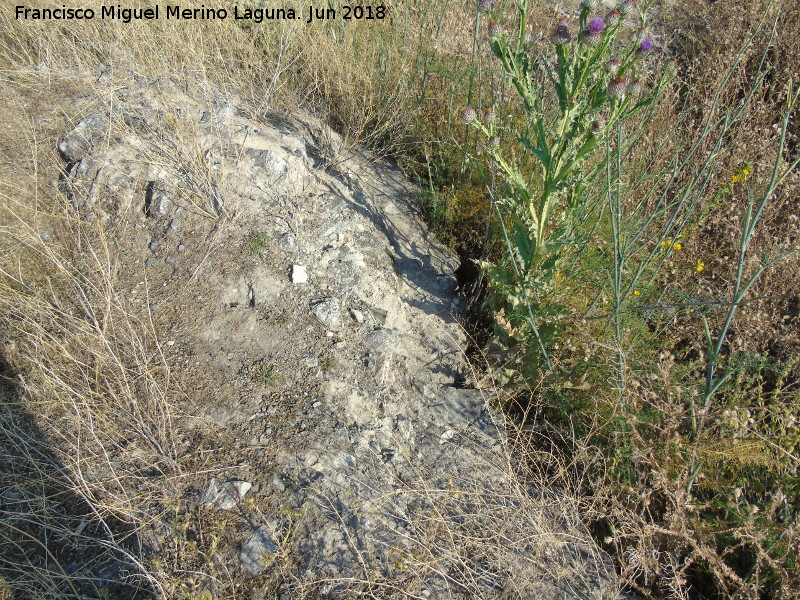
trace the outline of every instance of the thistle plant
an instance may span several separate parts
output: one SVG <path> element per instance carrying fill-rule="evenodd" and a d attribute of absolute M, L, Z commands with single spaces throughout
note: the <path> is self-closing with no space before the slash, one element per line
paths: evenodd
<path fill-rule="evenodd" d="M 477 113 L 469 107 L 462 108 L 461 120 L 484 136 L 493 167 L 501 174 L 504 184 L 495 204 L 508 249 L 507 258 L 497 263 L 483 262 L 493 291 L 492 307 L 505 324 L 500 333 L 509 342 L 531 339 L 529 365 L 551 366 L 547 348 L 559 329 L 557 322 L 566 309 L 551 297 L 559 268 L 569 255 L 580 251 L 602 210 L 596 195 L 588 190 L 591 179 L 597 176 L 593 154 L 606 147 L 608 133 L 635 117 L 657 97 L 662 81 L 653 86 L 644 85 L 646 66 L 643 56 L 653 49 L 652 41 L 630 27 L 630 20 L 617 18 L 607 21 L 593 13 L 597 3 L 584 1 L 577 24 L 561 18 L 550 35 L 552 54 L 536 57 L 528 53 L 526 39 L 527 0 L 516 2 L 516 31 L 508 36 L 495 21 L 488 27 L 491 48 L 521 102 L 520 119 L 502 121 L 477 118 Z M 623 2 L 616 13 L 629 16 L 635 11 L 643 24 L 647 6 L 640 11 L 633 3 Z"/>
<path fill-rule="evenodd" d="M 800 165 L 790 138 L 800 94 L 790 77 L 770 170 L 761 158 L 742 163 L 730 143 L 774 71 L 770 61 L 779 18 L 769 31 L 761 21 L 727 66 L 720 83 L 700 111 L 666 109 L 666 124 L 649 122 L 675 68 L 668 62 L 654 78 L 654 43 L 644 32 L 646 9 L 627 1 L 600 19 L 592 2 L 584 2 L 578 19 L 555 22 L 545 56 L 531 55 L 524 38 L 527 2 L 518 2 L 514 34 L 495 27 L 489 43 L 513 92 L 513 103 L 500 94 L 490 118 L 467 107 L 460 113 L 466 125 L 484 139 L 485 166 L 501 182 L 493 196 L 497 227 L 508 249 L 502 258 L 482 262 L 489 279 L 498 340 L 525 350 L 507 372 L 538 385 L 535 401 L 551 423 L 561 421 L 576 464 L 582 463 L 595 490 L 608 490 L 625 509 L 658 521 L 658 539 L 652 548 L 686 572 L 690 567 L 722 589 L 778 588 L 781 575 L 796 569 L 797 485 L 779 469 L 797 469 L 796 402 L 779 399 L 796 359 L 779 368 L 774 392 L 749 387 L 767 368 L 736 348 L 736 318 L 764 273 L 785 257 L 782 250 L 756 258 L 752 241 L 777 189 Z M 704 231 L 722 202 L 732 214 L 742 209 L 740 239 L 727 274 L 723 258 L 701 253 Z M 673 342 L 691 340 L 692 330 L 701 337 L 690 351 Z M 748 550 L 752 558 L 729 553 L 732 543 Z M 724 295 L 711 289 L 715 279 L 729 286 Z M 687 85 L 684 100 L 691 107 L 696 90 Z M 616 549 L 627 559 L 625 540 Z M 733 82 L 744 73 L 741 91 Z M 763 50 L 756 51 L 755 41 L 764 39 Z M 600 453 L 602 468 L 592 472 Z M 693 583 L 680 582 L 681 594 Z"/>

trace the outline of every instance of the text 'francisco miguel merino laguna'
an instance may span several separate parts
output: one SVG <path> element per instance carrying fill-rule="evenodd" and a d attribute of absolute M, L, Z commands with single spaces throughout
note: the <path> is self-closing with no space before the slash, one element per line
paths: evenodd
<path fill-rule="evenodd" d="M 320 9 L 309 5 L 308 10 L 296 11 L 292 8 L 249 8 L 241 9 L 234 5 L 231 12 L 223 8 L 208 8 L 203 5 L 198 8 L 182 8 L 178 6 L 167 5 L 163 7 L 156 5 L 146 8 L 124 8 L 120 6 L 100 6 L 98 10 L 90 8 L 72 8 L 64 5 L 60 8 L 33 8 L 18 4 L 15 8 L 16 20 L 91 20 L 96 17 L 128 23 L 137 20 L 157 20 L 162 17 L 171 20 L 224 20 L 230 16 L 237 20 L 244 19 L 259 23 L 268 20 L 289 20 L 304 19 L 306 23 L 316 20 L 336 19 L 353 20 L 385 19 L 387 9 L 382 5 L 361 5 L 357 6 L 341 5 L 339 9 L 329 8 Z"/>

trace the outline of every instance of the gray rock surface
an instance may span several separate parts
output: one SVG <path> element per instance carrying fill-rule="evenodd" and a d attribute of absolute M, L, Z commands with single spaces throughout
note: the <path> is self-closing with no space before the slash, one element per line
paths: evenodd
<path fill-rule="evenodd" d="M 84 119 L 60 141 L 58 147 L 64 158 L 69 162 L 73 163 L 82 159 L 92 148 L 94 144 L 98 139 L 102 138 L 108 127 L 108 122 L 103 115 L 94 113 L 88 116 Z"/>
<path fill-rule="evenodd" d="M 344 327 L 344 323 L 340 307 L 338 301 L 334 298 L 323 298 L 323 299 L 312 301 L 311 306 L 312 312 L 319 322 L 327 328 L 333 331 L 341 331 Z"/>
<path fill-rule="evenodd" d="M 247 539 L 243 542 L 241 550 L 240 561 L 242 569 L 246 576 L 250 577 L 254 577 L 264 572 L 266 569 L 272 556 L 278 552 L 278 548 L 267 529 L 268 528 L 262 526 L 255 529 Z"/>
<path fill-rule="evenodd" d="M 563 495 L 524 488 L 515 478 L 502 432 L 483 392 L 458 386 L 469 369 L 463 354 L 467 342 L 454 314 L 457 258 L 427 232 L 414 201 L 416 190 L 393 163 L 354 149 L 346 159 L 341 138 L 310 115 L 248 114 L 235 97 L 173 85 L 159 88 L 144 79 L 114 90 L 115 120 L 138 124 L 113 139 L 101 138 L 100 121 L 90 116 L 58 146 L 70 161 L 80 161 L 67 177 L 63 188 L 84 218 L 107 222 L 115 234 L 119 282 L 131 304 L 171 342 L 161 348 L 189 392 L 185 414 L 215 436 L 214 453 L 222 481 L 253 483 L 247 498 L 259 509 L 248 509 L 234 485 L 211 483 L 200 498 L 208 509 L 240 510 L 251 527 L 240 541 L 239 569 L 250 578 L 261 574 L 277 552 L 297 557 L 296 581 L 318 584 L 322 592 L 386 581 L 418 598 L 614 598 L 609 561 L 597 550 Z M 320 138 L 339 151 L 338 167 L 325 170 Z M 247 239 L 263 240 L 263 248 L 253 252 Z M 184 451 L 196 451 L 187 437 Z"/>
<path fill-rule="evenodd" d="M 218 508 L 222 510 L 234 510 L 244 498 L 248 491 L 253 487 L 251 483 L 243 481 L 229 481 L 219 485 L 216 479 L 211 479 L 206 489 L 200 499 L 200 504 L 206 507 L 213 508 Z"/>

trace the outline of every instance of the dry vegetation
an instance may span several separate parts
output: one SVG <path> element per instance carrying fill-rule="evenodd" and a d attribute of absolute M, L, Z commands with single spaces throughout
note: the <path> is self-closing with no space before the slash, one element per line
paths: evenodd
<path fill-rule="evenodd" d="M 476 21 L 475 1 L 408 1 L 393 2 L 388 21 L 318 24 L 314 28 L 281 23 L 245 27 L 231 20 L 220 23 L 21 22 L 5 6 L 0 12 L 0 288 L 3 385 L 0 389 L 0 579 L 19 597 L 190 597 L 198 571 L 217 575 L 209 540 L 225 534 L 203 519 L 176 522 L 175 547 L 162 548 L 156 561 L 148 551 L 148 527 L 182 510 L 179 500 L 194 466 L 191 455 L 177 444 L 185 398 L 159 351 L 159 332 L 146 315 L 135 315 L 115 291 L 115 252 L 103 227 L 78 221 L 56 184 L 63 165 L 56 152 L 58 139 L 84 116 L 105 88 L 95 80 L 105 72 L 112 82 L 134 76 L 213 85 L 240 96 L 244 108 L 257 112 L 306 106 L 326 117 L 349 141 L 396 154 L 423 181 L 429 216 L 441 235 L 472 256 L 502 252 L 502 246 L 488 235 L 486 187 L 470 163 L 483 150 L 453 117 L 464 103 L 482 109 L 510 95 L 485 43 L 485 22 Z M 705 347 L 702 316 L 717 331 L 725 314 L 712 304 L 731 297 L 742 216 L 748 193 L 756 194 L 769 180 L 788 77 L 800 82 L 800 3 L 791 0 L 781 7 L 765 80 L 721 150 L 712 186 L 723 187 L 744 162 L 753 165 L 751 182 L 720 196 L 688 230 L 658 284 L 684 300 L 662 314 L 630 316 L 625 411 L 619 409 L 610 360 L 602 359 L 602 327 L 594 320 L 575 320 L 556 351 L 556 376 L 498 392 L 519 423 L 520 471 L 535 473 L 532 482 L 580 489 L 580 510 L 604 550 L 614 557 L 622 583 L 651 598 L 793 598 L 798 594 L 800 421 L 798 400 L 800 337 L 799 175 L 792 174 L 771 200 L 750 249 L 749 273 L 763 256 L 784 257 L 760 278 L 734 321 L 724 359 L 735 374 L 720 394 L 704 444 L 689 448 L 679 434 L 686 426 L 692 381 L 701 385 Z M 679 77 L 649 126 L 649 140 L 668 139 L 657 154 L 645 143 L 631 161 L 658 166 L 691 145 L 730 64 L 766 13 L 768 26 L 779 7 L 762 0 L 747 3 L 720 0 L 663 6 L 658 17 L 662 31 L 671 31 Z M 757 35 L 721 100 L 731 107 L 746 95 L 768 37 Z M 466 538 L 478 555 L 474 533 L 444 518 L 435 531 L 450 531 L 448 552 L 459 558 Z M 521 510 L 516 500 L 480 498 L 478 515 L 513 515 Z M 543 52 L 556 11 L 542 8 L 529 24 Z M 686 455 L 699 454 L 702 470 L 693 494 L 687 492 Z M 786 165 L 798 150 L 798 120 L 790 124 L 783 159 Z M 439 565 L 443 556 L 428 551 L 407 561 Z M 88 573 L 106 573 L 109 582 L 92 580 Z M 486 541 L 495 551 L 503 539 Z"/>

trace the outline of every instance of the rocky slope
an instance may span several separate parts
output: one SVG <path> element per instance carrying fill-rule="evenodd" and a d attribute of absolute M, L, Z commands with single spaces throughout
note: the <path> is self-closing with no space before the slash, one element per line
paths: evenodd
<path fill-rule="evenodd" d="M 243 597 L 268 597 L 265 581 L 278 560 L 292 559 L 283 598 L 308 585 L 323 593 L 349 588 L 381 598 L 396 594 L 419 598 L 613 598 L 610 568 L 559 494 L 526 489 L 516 481 L 503 435 L 482 391 L 462 387 L 468 367 L 463 354 L 466 339 L 456 320 L 462 301 L 455 293 L 457 259 L 426 231 L 414 202 L 415 190 L 394 164 L 347 148 L 332 130 L 308 115 L 254 114 L 241 109 L 237 99 L 197 85 L 135 79 L 115 90 L 62 139 L 59 148 L 67 164 L 61 187 L 84 219 L 102 223 L 111 233 L 118 260 L 115 281 L 133 308 L 156 322 L 162 351 L 185 392 L 183 454 L 201 453 L 209 467 L 196 476 L 185 497 L 213 515 L 238 514 L 236 536 L 220 553 L 231 573 L 248 581 Z M 158 552 L 168 527 L 150 538 L 150 552 Z M 219 584 L 210 578 L 202 584 L 212 595 Z"/>

